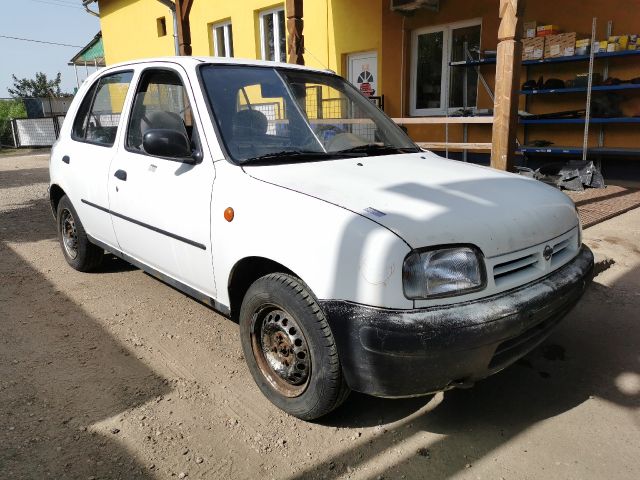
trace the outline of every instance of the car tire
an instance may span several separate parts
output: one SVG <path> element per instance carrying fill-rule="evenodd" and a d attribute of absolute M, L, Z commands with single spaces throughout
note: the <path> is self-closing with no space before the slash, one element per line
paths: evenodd
<path fill-rule="evenodd" d="M 56 217 L 58 237 L 63 254 L 68 264 L 76 270 L 83 272 L 91 271 L 97 268 L 102 262 L 104 255 L 104 250 L 93 244 L 89 240 L 77 213 L 66 194 L 60 200 L 58 204 Z"/>
<path fill-rule="evenodd" d="M 350 391 L 344 379 L 336 345 L 331 330 L 322 310 L 308 288 L 300 279 L 288 274 L 277 273 L 261 277 L 250 286 L 243 300 L 240 315 L 240 335 L 245 358 L 255 382 L 266 397 L 276 406 L 287 413 L 303 420 L 315 420 L 337 408 L 347 397 Z"/>

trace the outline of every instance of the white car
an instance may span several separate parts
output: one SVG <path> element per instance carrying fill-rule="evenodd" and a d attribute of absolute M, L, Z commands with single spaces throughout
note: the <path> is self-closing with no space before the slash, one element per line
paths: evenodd
<path fill-rule="evenodd" d="M 542 342 L 581 296 L 592 275 L 593 255 L 581 242 L 581 227 L 573 202 L 561 192 L 537 181 L 483 167 L 447 160 L 418 148 L 388 117 L 347 82 L 333 73 L 286 64 L 215 58 L 180 57 L 139 61 L 110 66 L 89 77 L 79 90 L 62 127 L 50 161 L 50 197 L 65 260 L 79 271 L 97 269 L 106 251 L 128 261 L 239 322 L 245 358 L 258 387 L 277 407 L 301 419 L 316 419 L 337 407 L 351 390 L 384 397 L 410 397 L 468 385 L 506 367 Z"/>

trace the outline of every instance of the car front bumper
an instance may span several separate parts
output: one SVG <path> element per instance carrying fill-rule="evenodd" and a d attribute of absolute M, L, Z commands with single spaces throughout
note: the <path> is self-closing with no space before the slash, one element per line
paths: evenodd
<path fill-rule="evenodd" d="M 380 397 L 410 397 L 458 387 L 468 386 L 508 366 L 540 344 L 578 301 L 592 277 L 594 258 L 590 250 L 584 245 L 576 257 L 567 264 L 544 278 L 509 291 L 491 297 L 459 304 L 408 310 L 391 310 L 335 300 L 321 301 L 338 347 L 338 351 L 347 383 L 354 390 Z"/>

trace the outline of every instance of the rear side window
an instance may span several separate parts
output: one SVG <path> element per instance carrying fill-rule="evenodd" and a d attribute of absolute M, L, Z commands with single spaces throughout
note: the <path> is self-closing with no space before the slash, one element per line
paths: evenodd
<path fill-rule="evenodd" d="M 134 99 L 127 132 L 126 147 L 132 151 L 143 152 L 142 144 L 145 133 L 155 129 L 170 129 L 179 131 L 187 135 L 195 149 L 195 135 L 193 125 L 193 115 L 188 96 L 179 75 L 172 70 L 155 69 L 144 71 Z"/>
<path fill-rule="evenodd" d="M 93 85 L 85 97 L 74 120 L 72 132 L 72 138 L 76 140 L 108 147 L 113 145 L 127 92 L 133 75 L 132 71 L 127 71 L 104 76 Z"/>

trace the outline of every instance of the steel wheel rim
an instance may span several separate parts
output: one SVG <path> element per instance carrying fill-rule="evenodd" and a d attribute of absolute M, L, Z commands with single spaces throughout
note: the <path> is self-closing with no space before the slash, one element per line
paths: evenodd
<path fill-rule="evenodd" d="M 74 218 L 70 211 L 68 209 L 64 209 L 61 213 L 61 218 L 60 222 L 61 228 L 61 233 L 63 246 L 68 257 L 72 259 L 76 258 L 78 254 L 78 242 L 77 231 Z"/>
<path fill-rule="evenodd" d="M 274 389 L 284 396 L 292 398 L 301 395 L 307 388 L 311 374 L 311 358 L 309 348 L 303 332 L 297 320 L 285 310 L 275 304 L 261 307 L 253 316 L 251 336 L 252 350 L 260 371 Z"/>

